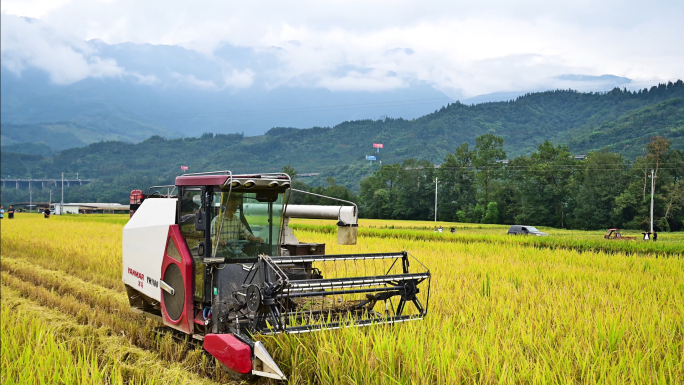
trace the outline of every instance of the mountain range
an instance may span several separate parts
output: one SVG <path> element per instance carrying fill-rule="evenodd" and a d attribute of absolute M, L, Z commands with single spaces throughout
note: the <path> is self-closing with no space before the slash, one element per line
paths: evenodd
<path fill-rule="evenodd" d="M 11 146 L 2 146 L 2 174 L 18 177 L 53 177 L 65 172 L 121 185 L 124 190 L 132 180 L 139 185 L 171 182 L 182 166 L 188 166 L 191 171 L 230 169 L 235 172 L 277 172 L 285 165 L 291 165 L 300 172 L 320 174 L 311 182 L 321 184 L 329 176 L 351 188 L 358 189 L 358 181 L 372 172 L 379 163 L 396 163 L 408 158 L 425 159 L 438 164 L 462 142 L 474 144 L 476 136 L 489 133 L 502 137 L 508 158 L 531 153 L 545 140 L 568 145 L 573 154 L 581 154 L 605 148 L 633 159 L 642 152 L 650 137 L 659 135 L 671 140 L 673 149 L 684 149 L 684 83 L 680 80 L 634 92 L 618 88 L 606 93 L 585 93 L 569 90 L 561 90 L 526 94 L 512 101 L 471 105 L 452 103 L 417 119 L 388 118 L 346 121 L 331 127 L 316 127 L 305 129 L 278 127 L 269 130 L 264 135 L 248 136 L 241 134 L 204 134 L 198 137 L 168 138 L 156 135 L 140 142 L 106 141 L 61 151 L 49 157 L 24 155 Z M 366 159 L 367 154 L 376 156 L 377 161 L 372 167 Z M 384 148 L 377 154 L 372 143 L 383 143 Z M 20 131 L 27 126 L 12 125 L 13 130 Z"/>
<path fill-rule="evenodd" d="M 206 132 L 219 133 L 242 133 L 248 136 L 261 135 L 271 128 L 282 126 L 302 128 L 317 126 L 332 126 L 346 120 L 373 119 L 388 116 L 409 119 L 416 118 L 455 100 L 427 84 L 408 80 L 404 86 L 392 89 L 370 91 L 348 90 L 331 90 L 302 75 L 283 80 L 270 76 L 279 72 L 278 47 L 263 51 L 226 45 L 208 55 L 176 46 L 125 43 L 109 45 L 99 40 L 83 42 L 89 51 L 97 52 L 99 62 L 110 61 L 121 72 L 115 76 L 87 77 L 71 83 L 37 67 L 25 66 L 19 71 L 11 69 L 11 60 L 3 50 L 0 91 L 2 97 L 0 105 L 3 128 L 3 145 L 19 142 L 4 125 L 41 125 L 45 130 L 37 130 L 49 138 L 64 132 L 72 132 L 81 142 L 76 142 L 70 137 L 62 138 L 80 146 L 102 140 L 118 140 L 138 142 L 155 134 L 171 138 L 197 136 Z M 371 70 L 341 65 L 337 70 L 341 76 L 348 73 L 359 73 Z M 56 150 L 62 149 L 61 144 L 49 145 Z"/>

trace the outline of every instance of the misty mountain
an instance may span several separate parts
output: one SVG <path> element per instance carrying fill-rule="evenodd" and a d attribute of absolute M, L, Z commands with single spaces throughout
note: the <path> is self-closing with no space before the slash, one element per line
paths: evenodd
<path fill-rule="evenodd" d="M 45 145 L 55 151 L 64 148 L 56 142 L 65 141 L 81 144 L 61 134 L 68 132 L 85 144 L 103 140 L 117 140 L 137 142 L 153 135 L 169 138 L 200 135 L 204 133 L 243 133 L 247 136 L 261 135 L 273 127 L 331 127 L 344 121 L 389 118 L 413 119 L 427 114 L 459 98 L 466 104 L 511 100 L 529 91 L 506 91 L 464 99 L 459 89 L 451 89 L 449 96 L 438 90 L 437 84 L 406 73 L 401 74 L 369 66 L 352 65 L 344 61 L 326 63 L 325 69 L 300 63 L 292 69 L 293 53 L 300 44 L 291 40 L 280 47 L 257 48 L 220 44 L 209 52 L 201 52 L 179 46 L 129 43 L 109 44 L 97 39 L 86 41 L 64 33 L 39 20 L 3 15 L 3 42 L 0 95 L 0 108 L 4 146 L 22 143 L 12 135 L 15 130 L 5 124 L 42 126 L 41 138 L 64 137 L 60 139 L 48 139 Z M 609 75 L 596 76 L 568 74 L 549 78 L 532 89 L 575 88 L 584 91 L 608 90 L 617 85 L 633 86 L 630 79 Z M 378 53 L 383 61 L 396 63 L 421 54 L 410 47 L 397 47 Z M 31 143 L 46 142 L 40 139 Z"/>
<path fill-rule="evenodd" d="M 631 90 L 638 90 L 640 85 L 633 83 L 631 79 L 624 77 L 606 74 L 597 76 L 574 74 L 562 74 L 552 78 L 560 82 L 555 89 L 571 89 L 586 93 L 591 92 L 599 92 L 612 89 L 616 87 L 625 87 Z M 537 89 L 522 91 L 505 91 L 480 95 L 463 99 L 461 102 L 465 104 L 475 104 L 513 100 L 523 95 L 535 92 L 543 92 L 549 88 L 537 87 Z"/>
<path fill-rule="evenodd" d="M 243 133 L 248 136 L 262 134 L 271 128 L 281 126 L 302 128 L 316 126 L 332 126 L 343 121 L 389 117 L 412 119 L 429 113 L 453 100 L 425 83 L 411 82 L 409 86 L 389 90 L 367 91 L 333 91 L 318 85 L 316 77 L 303 75 L 281 81 L 274 75 L 279 72 L 278 47 L 262 52 L 249 48 L 242 48 L 225 45 L 208 55 L 176 46 L 125 43 L 110 45 L 98 40 L 87 41 L 88 49 L 98 53 L 99 60 L 110 60 L 124 70 L 119 76 L 87 77 L 71 84 L 56 84 L 47 73 L 35 68 L 25 68 L 18 74 L 3 65 L 1 71 L 1 115 L 3 124 L 10 123 L 17 125 L 68 122 L 81 126 L 98 127 L 99 132 L 90 139 L 74 132 L 85 143 L 101 140 L 126 140 L 136 142 L 153 135 L 169 137 L 196 136 L 206 132 L 219 133 Z M 367 68 L 339 66 L 337 75 L 374 70 Z"/>

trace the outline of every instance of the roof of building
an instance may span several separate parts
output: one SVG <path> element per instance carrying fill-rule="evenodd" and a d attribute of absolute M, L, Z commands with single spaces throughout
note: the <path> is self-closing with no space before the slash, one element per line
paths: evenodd
<path fill-rule="evenodd" d="M 127 205 L 116 203 L 64 203 L 64 206 L 77 206 L 81 208 L 87 209 L 106 210 L 129 210 L 131 205 Z"/>

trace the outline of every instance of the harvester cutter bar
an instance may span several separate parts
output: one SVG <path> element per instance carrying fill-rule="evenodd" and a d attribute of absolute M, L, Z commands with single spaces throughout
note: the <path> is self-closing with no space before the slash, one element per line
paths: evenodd
<path fill-rule="evenodd" d="M 399 323 L 411 321 L 420 320 L 424 318 L 422 315 L 408 315 L 406 316 L 402 316 L 383 318 L 364 319 L 360 320 L 331 322 L 322 324 L 317 324 L 298 326 L 293 326 L 285 327 L 284 330 L 265 330 L 260 334 L 269 335 L 284 333 L 289 334 L 296 334 L 324 330 L 328 330 L 339 329 L 345 327 L 360 327 L 391 323 Z"/>

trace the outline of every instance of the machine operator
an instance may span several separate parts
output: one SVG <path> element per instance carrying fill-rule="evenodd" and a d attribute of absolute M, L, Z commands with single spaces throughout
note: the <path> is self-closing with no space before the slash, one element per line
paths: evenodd
<path fill-rule="evenodd" d="M 263 243 L 265 241 L 260 237 L 254 236 L 245 226 L 236 214 L 237 209 L 239 205 L 240 197 L 235 195 L 231 195 L 228 200 L 222 214 L 220 214 L 213 219 L 211 223 L 211 228 L 212 238 L 215 239 L 217 231 L 220 231 L 218 245 L 221 246 L 225 246 L 230 242 L 237 241 L 243 239 L 253 242 Z"/>

